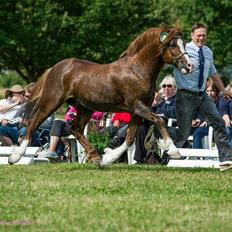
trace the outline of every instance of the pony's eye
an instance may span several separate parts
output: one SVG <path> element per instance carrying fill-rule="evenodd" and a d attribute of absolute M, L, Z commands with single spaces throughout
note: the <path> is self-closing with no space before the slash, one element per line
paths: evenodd
<path fill-rule="evenodd" d="M 174 39 L 170 42 L 170 47 L 175 47 L 177 43 L 177 41 L 178 40 Z"/>

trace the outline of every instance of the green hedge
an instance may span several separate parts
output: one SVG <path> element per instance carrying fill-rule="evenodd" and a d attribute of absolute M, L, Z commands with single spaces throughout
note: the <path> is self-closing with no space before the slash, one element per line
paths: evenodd
<path fill-rule="evenodd" d="M 97 151 L 99 154 L 103 154 L 104 152 L 104 148 L 105 150 L 106 146 L 107 148 L 110 140 L 110 137 L 108 133 L 91 132 L 87 134 L 89 135 L 87 136 L 89 141 Z"/>

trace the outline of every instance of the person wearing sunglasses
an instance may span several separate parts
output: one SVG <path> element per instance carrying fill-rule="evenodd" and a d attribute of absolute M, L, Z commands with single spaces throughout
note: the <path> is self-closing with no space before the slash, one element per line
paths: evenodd
<path fill-rule="evenodd" d="M 153 112 L 154 112 L 162 117 L 163 117 L 167 124 L 169 118 L 176 118 L 176 100 L 175 102 L 176 85 L 175 78 L 170 75 L 169 75 L 165 77 L 164 78 L 160 84 L 160 89 L 159 91 L 155 93 L 154 99 L 152 103 L 152 108 Z M 146 163 L 147 161 L 148 156 L 148 152 L 144 145 L 144 142 L 150 126 L 153 124 L 145 120 L 143 120 L 137 131 L 136 136 L 136 148 L 134 158 L 138 163 Z M 176 133 L 176 129 L 173 127 L 167 127 L 168 133 L 169 131 L 171 138 L 175 138 Z M 155 155 L 156 159 L 155 162 L 159 162 L 166 163 L 166 161 L 161 159 L 158 155 Z M 162 136 L 159 133 L 158 129 L 154 131 L 155 137 L 158 138 Z"/>

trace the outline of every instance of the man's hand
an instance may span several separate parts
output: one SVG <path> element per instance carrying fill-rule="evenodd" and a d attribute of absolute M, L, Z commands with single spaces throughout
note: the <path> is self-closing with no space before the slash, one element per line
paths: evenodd
<path fill-rule="evenodd" d="M 199 126 L 201 121 L 199 120 L 201 119 L 194 119 L 196 120 L 192 120 L 192 127 L 198 127 Z"/>
<path fill-rule="evenodd" d="M 162 101 L 163 100 L 160 92 L 156 92 L 153 100 L 152 106 L 154 107 L 160 104 Z"/>
<path fill-rule="evenodd" d="M 6 126 L 8 124 L 9 120 L 5 119 L 4 118 L 1 122 L 1 125 Z"/>

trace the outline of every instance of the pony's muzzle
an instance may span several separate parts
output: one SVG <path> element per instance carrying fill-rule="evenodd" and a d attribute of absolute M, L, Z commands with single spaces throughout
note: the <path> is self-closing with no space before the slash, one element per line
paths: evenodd
<path fill-rule="evenodd" d="M 186 66 L 181 68 L 180 71 L 184 74 L 191 73 L 193 69 L 193 64 L 191 63 L 187 63 Z"/>
<path fill-rule="evenodd" d="M 193 70 L 193 63 L 189 62 L 188 62 L 186 66 L 187 66 L 188 73 L 191 73 Z"/>

